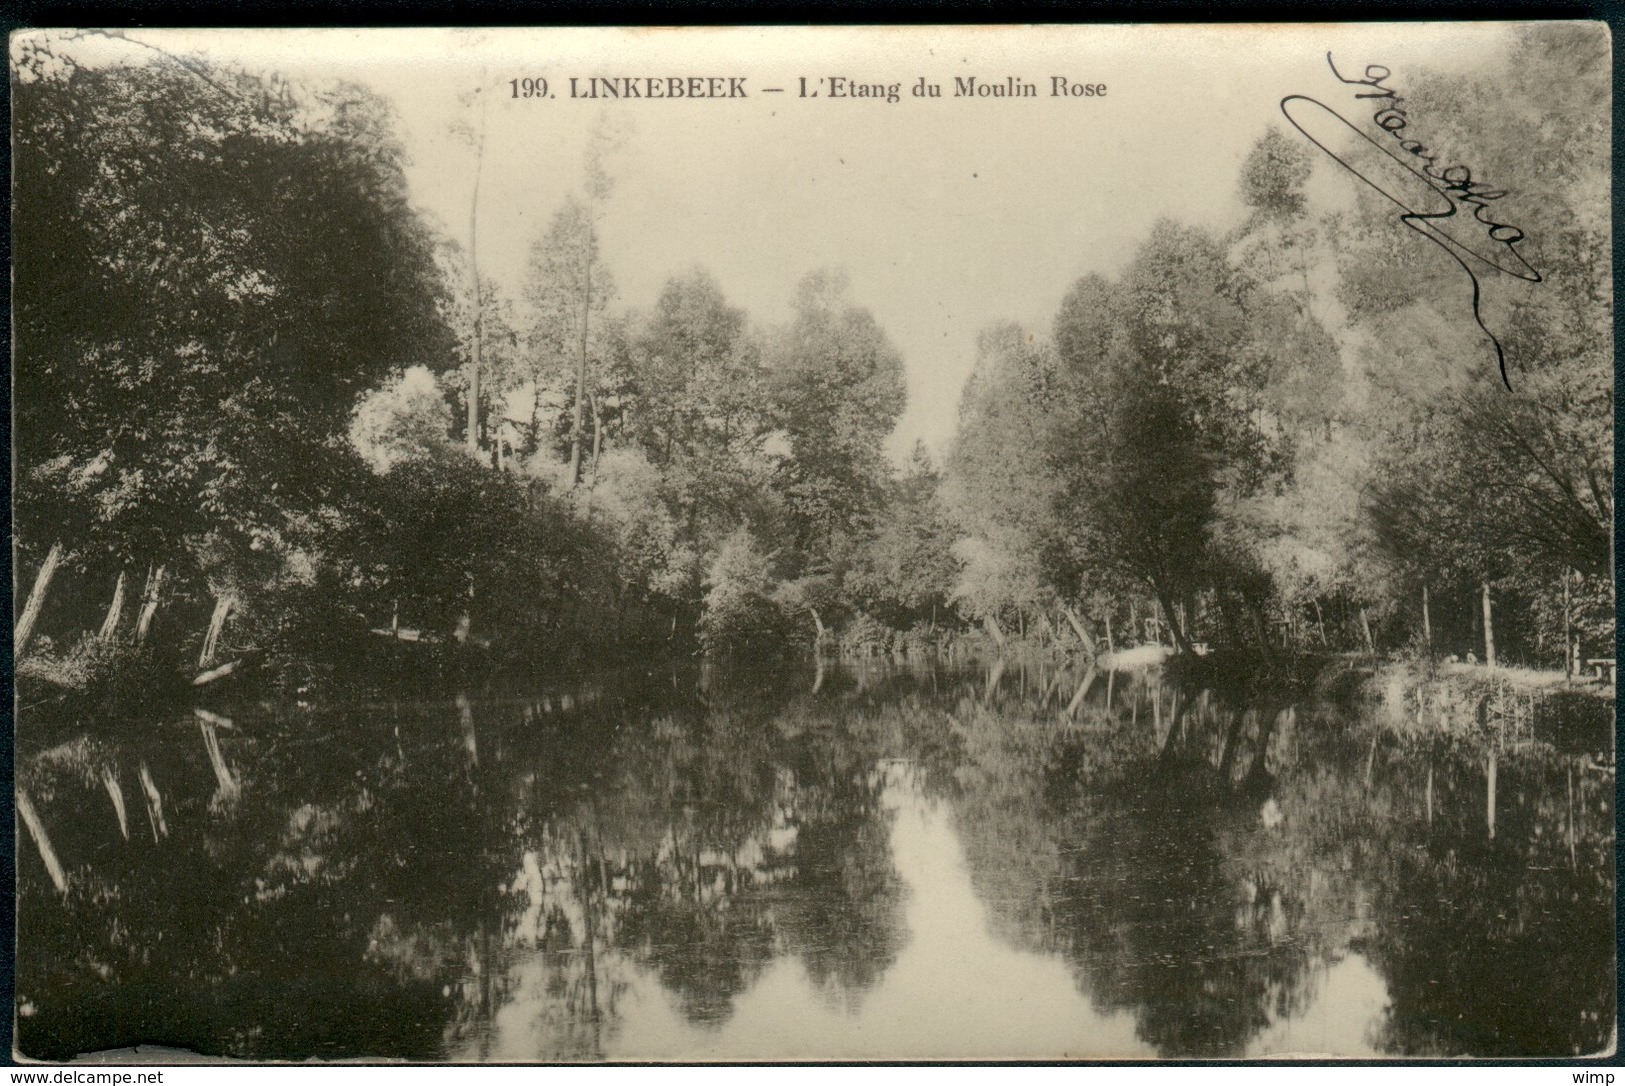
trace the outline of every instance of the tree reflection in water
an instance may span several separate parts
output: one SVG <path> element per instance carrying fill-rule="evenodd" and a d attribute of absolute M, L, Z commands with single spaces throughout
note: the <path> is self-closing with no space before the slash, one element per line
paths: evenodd
<path fill-rule="evenodd" d="M 19 788 L 34 816 L 19 859 L 18 1041 L 24 1054 L 51 1059 L 140 1041 L 255 1057 L 358 1056 L 487 1060 L 756 1055 L 970 1054 L 1244 1056 L 1328 1043 L 1345 1053 L 1559 1055 L 1603 1049 L 1613 1020 L 1612 756 L 1528 736 L 1492 743 L 1323 705 L 1241 701 L 1173 687 L 1156 672 L 1104 675 L 1013 666 L 968 671 L 829 668 L 781 678 L 713 673 L 635 677 L 515 698 L 200 716 L 19 752 Z M 1358 1013 L 1333 1042 L 1306 1025 Z"/>

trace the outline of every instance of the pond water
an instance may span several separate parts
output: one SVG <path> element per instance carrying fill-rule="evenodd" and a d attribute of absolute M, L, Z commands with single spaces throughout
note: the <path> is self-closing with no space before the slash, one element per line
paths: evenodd
<path fill-rule="evenodd" d="M 43 746 L 19 734 L 18 1049 L 45 1060 L 144 1042 L 252 1058 L 368 1058 L 463 1061 L 1378 1056 L 1562 1056 L 1606 1050 L 1615 1042 L 1614 750 L 1606 727 L 1556 740 L 1537 729 L 1456 734 L 1381 709 L 1242 699 L 1174 685 L 1161 675 L 991 665 L 814 667 L 763 674 L 715 669 L 624 675 L 516 696 L 321 707 L 222 707 Z"/>

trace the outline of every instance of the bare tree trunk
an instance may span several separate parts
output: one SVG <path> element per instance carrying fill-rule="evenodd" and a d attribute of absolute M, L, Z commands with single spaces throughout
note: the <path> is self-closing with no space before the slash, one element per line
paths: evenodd
<path fill-rule="evenodd" d="M 984 704 L 991 704 L 994 695 L 998 688 L 1006 669 L 1006 660 L 1001 656 L 990 671 L 987 680 L 983 698 Z"/>
<path fill-rule="evenodd" d="M 576 393 L 572 416 L 572 436 L 570 470 L 570 484 L 572 488 L 580 483 L 582 462 L 582 448 L 583 410 L 587 392 L 587 355 L 591 299 L 592 246 L 593 234 L 589 212 L 588 235 L 584 253 L 582 314 L 580 330 Z"/>
<path fill-rule="evenodd" d="M 1492 601 L 1488 580 L 1481 582 L 1481 594 L 1485 647 L 1485 657 L 1486 665 L 1492 668 L 1496 666 L 1496 654 L 1492 618 Z"/>
<path fill-rule="evenodd" d="M 1089 634 L 1073 610 L 1069 607 L 1063 607 L 1062 611 L 1068 622 L 1084 646 L 1086 651 L 1092 655 L 1096 654 L 1097 648 L 1095 641 Z"/>
<path fill-rule="evenodd" d="M 225 761 L 218 742 L 217 727 L 224 725 L 230 728 L 231 720 L 203 710 L 194 709 L 194 715 L 198 720 L 205 744 L 206 753 L 218 785 L 217 798 L 224 803 L 236 802 L 241 793 L 241 783 Z"/>
<path fill-rule="evenodd" d="M 1156 596 L 1170 627 L 1177 651 L 1189 655 L 1194 653 L 1184 630 L 1177 625 L 1174 618 L 1174 610 L 1165 592 L 1159 586 L 1156 590 Z"/>
<path fill-rule="evenodd" d="M 1064 711 L 1064 715 L 1069 719 L 1074 716 L 1086 696 L 1088 691 L 1096 677 L 1096 672 L 1094 667 L 1091 663 L 1071 700 Z"/>
<path fill-rule="evenodd" d="M 466 442 L 469 450 L 477 454 L 480 447 L 480 394 L 483 328 L 483 293 L 479 270 L 477 225 L 480 193 L 483 170 L 485 127 L 485 102 L 483 87 L 477 93 L 481 94 L 480 121 L 476 143 L 476 163 L 469 214 L 469 252 L 472 289 L 473 314 L 467 396 L 467 425 Z"/>
<path fill-rule="evenodd" d="M 118 575 L 113 596 L 108 611 L 98 635 L 101 640 L 110 640 L 114 638 L 121 620 L 125 597 L 126 585 L 126 574 L 122 570 Z"/>
<path fill-rule="evenodd" d="M 1571 574 L 1566 567 L 1563 576 L 1564 666 L 1566 680 L 1574 677 L 1573 661 L 1576 654 L 1572 651 L 1571 594 L 1570 586 Z"/>
<path fill-rule="evenodd" d="M 120 782 L 112 767 L 104 767 L 100 777 L 109 796 L 117 818 L 122 837 L 127 841 L 129 836 L 127 809 Z"/>
<path fill-rule="evenodd" d="M 984 619 L 984 627 L 993 639 L 1001 651 L 1006 647 L 1006 637 L 995 615 L 989 614 Z"/>
<path fill-rule="evenodd" d="M 19 788 L 16 793 L 17 810 L 34 841 L 53 884 L 59 893 L 67 894 L 68 885 L 65 873 L 39 817 L 27 793 Z"/>
<path fill-rule="evenodd" d="M 138 778 L 145 796 L 149 821 L 155 842 L 168 835 L 167 825 L 164 816 L 161 796 L 154 782 L 147 764 L 143 761 L 139 767 Z"/>
<path fill-rule="evenodd" d="M 229 593 L 222 593 L 217 599 L 203 643 L 198 662 L 199 669 L 208 667 L 215 655 L 221 633 L 235 601 Z"/>
<path fill-rule="evenodd" d="M 589 394 L 594 426 L 594 432 L 590 468 L 592 475 L 596 479 L 602 444 L 602 423 L 598 398 L 594 392 L 593 394 Z"/>
<path fill-rule="evenodd" d="M 1497 752 L 1492 744 L 1488 757 L 1486 772 L 1487 793 L 1486 798 L 1486 812 L 1487 836 L 1492 841 L 1495 837 L 1497 774 Z"/>
<path fill-rule="evenodd" d="M 1428 585 L 1424 583 L 1422 587 L 1422 618 L 1425 647 L 1428 658 L 1431 662 L 1433 654 L 1433 641 L 1431 627 Z"/>
<path fill-rule="evenodd" d="M 1110 613 L 1108 612 L 1105 617 L 1105 631 L 1107 646 L 1107 650 L 1109 654 L 1115 653 Z"/>
<path fill-rule="evenodd" d="M 165 575 L 165 566 L 160 564 L 155 569 L 150 567 L 143 593 L 142 609 L 138 617 L 136 636 L 138 643 L 144 642 L 150 631 L 160 600 L 161 590 Z"/>
<path fill-rule="evenodd" d="M 30 594 L 14 633 L 14 656 L 21 657 L 30 641 L 45 599 L 62 557 L 63 549 L 60 542 L 55 542 L 50 548 L 32 587 Z"/>
<path fill-rule="evenodd" d="M 1361 604 L 1358 610 L 1362 631 L 1368 654 L 1373 657 L 1375 656 L 1374 644 L 1366 608 Z"/>

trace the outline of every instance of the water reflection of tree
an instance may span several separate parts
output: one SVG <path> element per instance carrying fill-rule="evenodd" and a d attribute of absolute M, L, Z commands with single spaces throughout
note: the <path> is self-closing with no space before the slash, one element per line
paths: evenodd
<path fill-rule="evenodd" d="M 1500 753 L 1497 833 L 1489 838 L 1485 741 L 1432 749 L 1399 739 L 1372 716 L 1258 703 L 1237 705 L 1120 675 L 1114 684 L 1038 678 L 1035 698 L 966 687 L 951 714 L 958 758 L 934 779 L 952 804 L 979 892 L 992 907 L 1001 933 L 1018 944 L 1062 954 L 1077 964 L 1080 984 L 1102 1008 L 1134 1011 L 1141 1035 L 1167 1055 L 1242 1055 L 1270 1024 L 1302 1014 L 1317 996 L 1319 976 L 1353 950 L 1363 952 L 1389 981 L 1392 1006 L 1367 1041 L 1394 1053 L 1531 1054 L 1597 1050 L 1606 1040 L 1613 1009 L 1611 775 L 1534 743 Z M 1056 710 L 1073 681 L 1085 691 L 1066 712 Z"/>
<path fill-rule="evenodd" d="M 815 697 L 752 684 L 702 683 L 697 697 L 669 699 L 658 712 L 627 712 L 596 747 L 590 779 L 572 787 L 567 779 L 536 768 L 516 795 L 526 852 L 507 940 L 516 947 L 511 971 L 543 969 L 548 979 L 513 998 L 528 1001 L 528 1014 L 560 1022 L 544 1032 L 549 1046 L 591 1032 L 595 1044 L 582 1052 L 550 1047 L 538 1056 L 592 1056 L 618 1028 L 613 994 L 630 986 L 639 970 L 650 970 L 690 1023 L 713 1029 L 731 1017 L 734 1003 L 778 953 L 795 954 L 831 997 L 851 1004 L 895 956 L 898 943 L 897 892 L 884 821 L 878 809 L 880 742 L 867 706 L 887 695 L 836 679 Z"/>
<path fill-rule="evenodd" d="M 875 767 L 874 746 L 843 742 L 844 737 L 823 732 L 798 745 L 791 764 L 796 783 L 794 810 L 798 831 L 795 850 L 782 861 L 793 866 L 794 877 L 781 879 L 770 897 L 775 923 L 787 949 L 801 960 L 811 980 L 829 996 L 852 1009 L 895 960 L 903 939 L 899 915 L 901 887 L 891 856 L 889 820 L 880 808 L 884 777 Z"/>
<path fill-rule="evenodd" d="M 1401 739 L 1370 716 L 1225 700 L 1148 679 L 1008 670 L 1000 676 L 829 672 L 823 682 L 679 682 L 534 699 L 370 708 L 216 724 L 213 743 L 193 720 L 22 754 L 18 777 L 65 872 L 62 894 L 26 835 L 19 858 L 19 1040 L 25 1054 L 52 1057 L 142 1040 L 245 1055 L 592 1059 L 614 1050 L 625 993 L 653 978 L 692 1024 L 718 1026 L 776 956 L 793 955 L 833 1003 L 855 1009 L 895 960 L 903 938 L 879 764 L 906 756 L 950 808 L 976 888 L 1007 942 L 1066 958 L 1097 1005 L 1135 1013 L 1142 1035 L 1167 1055 L 1241 1055 L 1269 1025 L 1301 1013 L 1328 966 L 1357 950 L 1388 980 L 1391 1006 L 1370 1040 L 1392 1053 L 1558 1054 L 1600 1048 L 1612 1019 L 1612 772 L 1535 743 L 1498 751 L 1495 837 L 1488 826 L 1487 746 Z"/>
<path fill-rule="evenodd" d="M 800 957 L 814 983 L 850 1003 L 891 963 L 899 943 L 896 879 L 890 859 L 887 829 L 879 811 L 879 741 L 862 706 L 873 694 L 834 682 L 816 698 L 801 696 L 770 706 L 720 693 L 687 722 L 667 717 L 624 754 L 615 802 L 624 805 L 616 820 L 623 838 L 665 828 L 654 863 L 647 862 L 622 935 L 639 957 L 655 966 L 691 1021 L 717 1026 L 731 1014 L 732 1004 L 778 950 Z"/>
<path fill-rule="evenodd" d="M 1279 748 L 1277 729 L 1292 718 L 1270 703 L 1230 710 L 1161 683 L 1129 683 L 1127 712 L 1121 703 L 1083 702 L 1082 733 L 1067 740 L 1086 748 L 1056 763 L 1071 792 L 1053 777 L 1041 789 L 1056 799 L 1049 814 L 1063 842 L 1052 904 L 1052 940 L 1078 967 L 1082 985 L 1101 1009 L 1134 1011 L 1141 1037 L 1167 1055 L 1237 1056 L 1272 1019 L 1298 1013 L 1313 995 L 1315 969 L 1325 950 L 1309 933 L 1317 921 L 1301 870 L 1269 855 L 1276 840 L 1262 813 L 1275 788 L 1269 755 Z"/>
<path fill-rule="evenodd" d="M 19 1043 L 28 1054 L 57 1057 L 140 1042 L 251 1056 L 338 1056 L 378 1051 L 427 1058 L 437 1053 L 443 989 L 421 958 L 464 956 L 462 943 L 496 918 L 471 888 L 493 884 L 492 850 L 469 844 L 496 836 L 465 777 L 462 789 L 425 797 L 401 779 L 409 764 L 436 761 L 439 744 L 312 742 L 277 733 L 274 723 L 256 721 L 253 738 L 224 726 L 212 745 L 155 730 L 89 749 L 89 755 L 29 759 L 22 776 L 35 791 L 72 874 L 67 894 L 54 898 L 25 867 L 20 885 L 18 983 L 36 1011 L 20 1022 Z M 123 777 L 139 764 L 163 806 L 165 833 L 119 841 L 103 826 L 105 807 L 83 802 L 74 786 L 90 760 Z M 443 935 L 414 941 L 411 962 L 373 952 L 382 916 Z M 223 804 L 219 784 L 223 768 L 237 786 Z M 462 776 L 444 765 L 425 774 L 441 782 Z"/>
<path fill-rule="evenodd" d="M 1615 976 L 1613 780 L 1582 757 L 1563 755 L 1537 744 L 1497 753 L 1496 833 L 1491 839 L 1488 824 L 1488 748 L 1483 742 L 1438 742 L 1422 755 L 1387 768 L 1397 806 L 1408 807 L 1366 857 L 1378 918 L 1363 949 L 1388 979 L 1392 1004 L 1376 1041 L 1393 1053 L 1503 1057 L 1588 1055 L 1606 1048 L 1614 1019 Z M 1435 810 L 1431 820 L 1412 814 L 1431 776 Z"/>

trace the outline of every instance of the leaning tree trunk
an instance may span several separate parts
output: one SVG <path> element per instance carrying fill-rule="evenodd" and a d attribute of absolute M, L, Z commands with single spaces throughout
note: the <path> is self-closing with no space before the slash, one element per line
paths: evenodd
<path fill-rule="evenodd" d="M 990 614 L 984 617 L 984 626 L 987 631 L 1001 651 L 1006 647 L 1006 637 L 995 615 Z"/>
<path fill-rule="evenodd" d="M 143 593 L 143 602 L 141 611 L 138 617 L 136 636 L 138 643 L 144 642 L 150 631 L 160 600 L 161 590 L 165 575 L 165 566 L 159 565 L 154 569 L 150 567 Z"/>
<path fill-rule="evenodd" d="M 234 598 L 228 594 L 222 594 L 217 600 L 203 643 L 198 662 L 199 668 L 206 668 L 212 662 L 218 647 L 219 638 L 234 603 Z"/>
<path fill-rule="evenodd" d="M 1189 655 L 1194 653 L 1191 644 L 1185 632 L 1176 622 L 1174 611 L 1167 594 L 1160 586 L 1155 586 L 1155 594 L 1172 633 L 1177 650 L 1181 653 Z"/>
<path fill-rule="evenodd" d="M 1492 600 L 1488 580 L 1481 582 L 1481 595 L 1484 630 L 1485 652 L 1486 665 L 1492 668 L 1496 666 L 1496 654 L 1492 618 Z"/>
<path fill-rule="evenodd" d="M 44 826 L 27 793 L 21 789 L 16 790 L 17 811 L 34 840 L 42 861 L 58 893 L 66 894 L 69 888 L 65 871 L 51 843 Z"/>
<path fill-rule="evenodd" d="M 1071 607 L 1063 607 L 1062 612 L 1087 652 L 1092 655 L 1096 654 L 1097 650 L 1096 644 Z"/>
<path fill-rule="evenodd" d="M 108 611 L 98 635 L 101 640 L 111 640 L 116 636 L 118 627 L 121 621 L 124 604 L 126 587 L 126 574 L 121 570 L 117 579 L 113 596 Z"/>
<path fill-rule="evenodd" d="M 56 541 L 51 547 L 37 576 L 22 614 L 17 624 L 14 635 L 14 656 L 20 658 L 30 641 L 52 581 L 61 561 L 63 550 L 61 543 Z"/>

